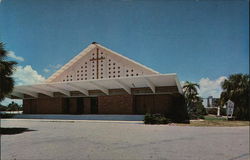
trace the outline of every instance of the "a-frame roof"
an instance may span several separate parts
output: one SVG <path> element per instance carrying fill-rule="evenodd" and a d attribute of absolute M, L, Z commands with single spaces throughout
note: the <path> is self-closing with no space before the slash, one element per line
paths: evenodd
<path fill-rule="evenodd" d="M 128 63 L 133 64 L 131 65 L 137 66 L 141 68 L 145 71 L 146 71 L 151 74 L 158 74 L 160 73 L 156 71 L 137 62 L 122 55 L 103 46 L 95 42 L 94 42 L 87 47 L 87 48 L 82 51 L 76 56 L 62 67 L 46 80 L 47 83 L 53 82 L 56 78 L 62 74 L 71 67 L 79 61 L 85 56 L 95 49 L 98 48 L 103 50 L 117 57 L 119 57 Z"/>

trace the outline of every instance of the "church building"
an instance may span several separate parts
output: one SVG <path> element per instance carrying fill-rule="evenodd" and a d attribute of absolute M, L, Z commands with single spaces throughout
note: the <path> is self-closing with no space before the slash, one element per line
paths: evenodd
<path fill-rule="evenodd" d="M 24 114 L 134 114 L 157 113 L 166 114 L 172 108 L 176 108 L 180 105 L 183 92 L 179 81 L 175 73 L 169 74 L 162 74 L 103 46 L 95 42 L 94 42 L 63 66 L 43 83 L 30 85 L 15 86 L 11 96 L 14 99 L 23 99 Z"/>

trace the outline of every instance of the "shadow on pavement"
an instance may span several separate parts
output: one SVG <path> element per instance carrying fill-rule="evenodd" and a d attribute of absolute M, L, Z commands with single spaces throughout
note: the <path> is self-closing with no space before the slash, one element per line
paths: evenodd
<path fill-rule="evenodd" d="M 0 131 L 0 135 L 9 135 L 20 134 L 24 132 L 35 131 L 37 130 L 31 130 L 27 128 L 15 128 L 17 127 L 11 128 L 2 128 L 1 126 Z"/>

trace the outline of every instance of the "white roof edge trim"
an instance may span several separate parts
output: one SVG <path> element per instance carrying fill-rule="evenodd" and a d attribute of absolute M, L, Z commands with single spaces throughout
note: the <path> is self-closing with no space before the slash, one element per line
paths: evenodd
<path fill-rule="evenodd" d="M 120 54 L 119 53 L 105 47 L 99 44 L 96 44 L 97 46 L 103 49 L 108 51 L 113 54 L 118 56 L 129 61 L 129 62 L 134 63 L 134 64 L 144 68 L 144 69 L 148 70 L 157 74 L 158 74 L 160 73 L 142 64 L 131 59 Z"/>
<path fill-rule="evenodd" d="M 95 79 L 86 80 L 78 81 L 70 81 L 71 84 L 72 83 L 87 82 L 103 81 L 110 80 L 128 79 L 135 78 L 153 77 L 162 76 L 176 76 L 176 73 L 171 73 L 167 74 L 157 74 L 145 75 L 130 77 L 132 76 L 128 77 L 111 78 Z M 65 82 L 61 82 L 45 83 L 47 82 L 43 83 L 39 83 L 28 85 L 18 85 L 14 87 L 24 86 L 23 87 L 27 86 L 26 87 L 30 86 L 39 85 L 54 84 L 65 84 L 69 83 L 69 81 Z"/>
<path fill-rule="evenodd" d="M 64 65 L 58 70 L 47 79 L 46 78 L 45 82 L 50 82 L 56 78 L 59 74 L 66 70 L 70 67 L 78 60 L 87 54 L 88 52 L 96 47 L 94 44 L 89 44 L 91 45 L 87 45 L 89 46 L 83 50 L 72 59 L 67 63 Z"/>
<path fill-rule="evenodd" d="M 177 75 L 176 73 L 175 79 L 178 90 L 180 94 L 183 94 L 183 91 L 179 80 Z"/>

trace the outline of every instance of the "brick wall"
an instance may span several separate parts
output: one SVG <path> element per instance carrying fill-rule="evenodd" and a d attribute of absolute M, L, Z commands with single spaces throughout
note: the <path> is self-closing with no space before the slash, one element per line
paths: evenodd
<path fill-rule="evenodd" d="M 101 114 L 133 114 L 133 96 L 131 95 L 116 95 L 112 96 L 102 96 L 98 97 L 98 113 Z"/>
<path fill-rule="evenodd" d="M 62 112 L 62 98 L 39 98 L 37 99 L 24 99 L 23 101 L 24 109 L 24 113 L 27 114 L 61 114 Z"/>
<path fill-rule="evenodd" d="M 170 95 L 166 95 L 168 94 L 164 95 L 137 95 L 134 97 L 134 101 L 135 113 L 137 114 L 154 113 L 161 113 L 163 114 L 167 112 L 170 107 L 174 106 L 173 99 L 174 98 Z"/>

